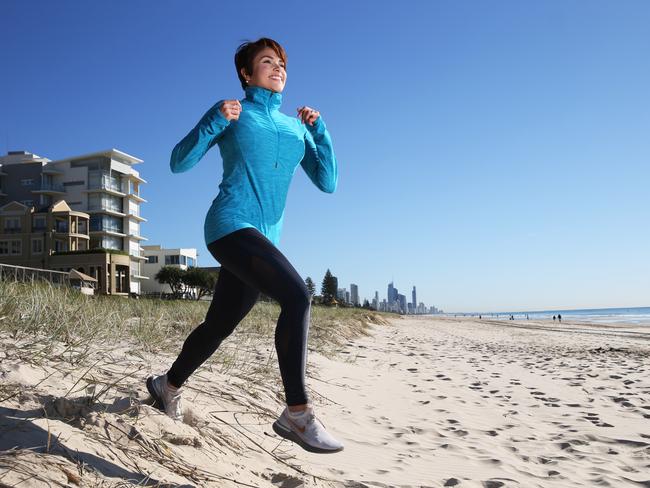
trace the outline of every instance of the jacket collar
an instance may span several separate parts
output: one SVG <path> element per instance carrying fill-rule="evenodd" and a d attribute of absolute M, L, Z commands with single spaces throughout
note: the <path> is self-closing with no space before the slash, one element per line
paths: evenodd
<path fill-rule="evenodd" d="M 282 102 L 282 93 L 273 91 L 263 87 L 253 85 L 245 87 L 245 99 L 264 106 L 271 110 L 278 110 Z"/>

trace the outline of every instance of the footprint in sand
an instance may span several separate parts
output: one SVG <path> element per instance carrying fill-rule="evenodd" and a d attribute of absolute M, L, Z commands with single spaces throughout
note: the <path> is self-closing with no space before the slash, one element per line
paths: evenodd
<path fill-rule="evenodd" d="M 624 397 L 613 397 L 612 399 L 615 403 L 619 403 L 623 406 L 628 407 L 635 407 L 633 406 L 635 405 L 628 401 L 628 399 Z"/>
<path fill-rule="evenodd" d="M 454 478 L 450 478 L 446 480 L 443 485 L 445 487 L 452 487 L 456 486 L 460 484 L 460 482 L 458 479 Z"/>

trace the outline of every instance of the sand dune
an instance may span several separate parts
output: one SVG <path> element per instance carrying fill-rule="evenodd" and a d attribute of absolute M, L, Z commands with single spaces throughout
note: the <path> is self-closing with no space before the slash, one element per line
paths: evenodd
<path fill-rule="evenodd" d="M 146 396 L 142 380 L 149 372 L 162 369 L 173 358 L 141 353 L 126 343 L 107 351 L 97 346 L 73 367 L 65 356 L 75 353 L 61 344 L 54 347 L 51 362 L 26 363 L 25 345 L 4 337 L 0 368 L 0 485 L 39 486 L 53 485 L 114 486 L 123 481 L 160 486 L 353 487 L 650 487 L 650 331 L 641 327 L 445 318 L 411 317 L 374 327 L 372 335 L 347 344 L 336 361 L 310 350 L 308 383 L 318 416 L 345 445 L 344 452 L 326 455 L 310 453 L 276 436 L 270 425 L 282 409 L 279 378 L 274 385 L 260 385 L 248 378 L 201 369 L 188 383 L 185 395 L 185 421 L 177 423 L 142 402 Z M 89 403 L 88 394 L 101 398 Z"/>

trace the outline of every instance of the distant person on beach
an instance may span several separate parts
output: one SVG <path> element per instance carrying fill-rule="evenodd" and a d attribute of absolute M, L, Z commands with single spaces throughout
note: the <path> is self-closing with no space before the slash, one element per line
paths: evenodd
<path fill-rule="evenodd" d="M 237 75 L 245 94 L 244 98 L 219 100 L 201 118 L 193 129 L 172 149 L 170 164 L 172 173 L 185 172 L 195 166 L 213 145 L 218 145 L 223 162 L 223 176 L 218 193 L 205 216 L 204 237 L 208 250 L 221 266 L 213 297 L 204 321 L 195 328 L 185 341 L 179 355 L 166 374 L 148 376 L 146 384 L 156 406 L 178 421 L 182 418 L 181 393 L 183 384 L 217 349 L 255 305 L 261 293 L 278 301 L 281 310 L 273 336 L 287 405 L 273 425 L 274 432 L 311 452 L 330 453 L 343 450 L 343 444 L 332 436 L 316 416 L 305 386 L 308 336 L 311 308 L 311 295 L 301 276 L 278 248 L 288 190 L 295 170 L 300 165 L 314 184 L 324 193 L 334 193 L 338 180 L 337 163 L 330 135 L 319 111 L 308 106 L 298 107 L 296 118 L 280 112 L 287 75 L 287 58 L 284 48 L 271 38 L 261 38 L 254 42 L 245 42 L 237 48 L 234 58 Z"/>
<path fill-rule="evenodd" d="M 561 318 L 562 320 L 561 314 L 558 314 L 558 320 L 561 324 Z"/>
<path fill-rule="evenodd" d="M 556 318 L 555 314 L 554 316 L 553 314 L 553 320 L 555 323 Z"/>

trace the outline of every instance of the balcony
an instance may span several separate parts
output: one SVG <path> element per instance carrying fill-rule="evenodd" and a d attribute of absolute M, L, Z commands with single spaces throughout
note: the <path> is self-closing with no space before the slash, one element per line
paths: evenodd
<path fill-rule="evenodd" d="M 138 251 L 136 252 L 131 252 L 130 255 L 133 258 L 137 260 L 144 261 L 145 261 L 148 259 L 142 255 L 142 251 Z"/>
<path fill-rule="evenodd" d="M 71 231 L 67 223 L 61 224 L 56 224 L 54 231 L 55 235 L 61 236 L 62 235 L 82 238 L 85 239 L 90 239 L 89 234 L 85 233 L 85 227 L 76 229 L 77 232 Z"/>
<path fill-rule="evenodd" d="M 148 240 L 148 239 L 136 233 L 129 232 L 128 237 L 132 239 L 135 239 L 140 241 L 144 241 Z"/>
<path fill-rule="evenodd" d="M 42 183 L 39 188 L 32 190 L 32 193 L 45 194 L 62 195 L 66 194 L 64 187 L 60 184 L 48 183 Z"/>
<path fill-rule="evenodd" d="M 22 228 L 20 227 L 5 227 L 3 231 L 4 234 L 16 234 L 23 233 Z"/>
<path fill-rule="evenodd" d="M 94 173 L 89 175 L 88 189 L 82 191 L 89 192 L 105 192 L 113 195 L 122 197 L 126 196 L 121 187 L 119 178 L 110 176 L 106 173 L 98 174 Z"/>
<path fill-rule="evenodd" d="M 148 182 L 139 176 L 132 173 L 128 173 L 123 175 L 123 178 L 132 180 L 139 183 L 146 183 Z"/>
<path fill-rule="evenodd" d="M 149 277 L 140 275 L 139 274 L 131 273 L 130 276 L 132 280 L 146 280 L 150 279 Z"/>
<path fill-rule="evenodd" d="M 83 192 L 88 193 L 104 192 L 112 195 L 122 197 L 126 196 L 126 193 L 122 192 L 118 185 L 115 185 L 104 182 L 100 183 L 102 184 L 90 186 L 88 189 L 83 190 Z"/>
<path fill-rule="evenodd" d="M 145 222 L 148 220 L 140 216 L 140 213 L 139 208 L 137 209 L 130 208 L 129 210 L 128 217 L 133 219 L 139 222 Z"/>
<path fill-rule="evenodd" d="M 127 214 L 124 213 L 119 209 L 115 207 L 101 206 L 92 206 L 86 211 L 89 215 L 98 214 L 106 214 L 111 215 L 117 217 L 125 217 Z"/>
<path fill-rule="evenodd" d="M 42 167 L 42 174 L 59 175 L 63 175 L 64 173 L 65 172 L 53 166 L 49 165 L 46 165 Z"/>
<path fill-rule="evenodd" d="M 126 235 L 121 229 L 112 227 L 106 227 L 101 229 L 91 228 L 90 233 L 92 236 L 105 235 L 119 237 L 126 237 Z"/>
<path fill-rule="evenodd" d="M 129 193 L 128 196 L 130 198 L 140 203 L 145 203 L 148 202 L 137 194 L 133 193 Z"/>

